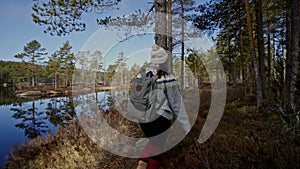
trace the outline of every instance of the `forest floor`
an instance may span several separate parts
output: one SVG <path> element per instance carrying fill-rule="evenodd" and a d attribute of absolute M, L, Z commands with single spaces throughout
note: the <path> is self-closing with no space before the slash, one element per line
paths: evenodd
<path fill-rule="evenodd" d="M 283 128 L 284 124 L 280 118 L 280 114 L 272 110 L 271 105 L 265 106 L 259 109 L 256 108 L 253 96 L 239 97 L 242 92 L 234 88 L 230 88 L 227 93 L 227 101 L 223 116 L 218 127 L 212 136 L 206 142 L 201 144 L 197 141 L 209 110 L 210 91 L 207 89 L 201 89 L 201 103 L 196 122 L 189 134 L 176 146 L 162 155 L 162 160 L 161 169 L 170 169 L 227 168 L 241 168 L 245 169 L 272 168 L 300 168 L 300 134 L 299 129 L 284 132 Z M 132 169 L 136 168 L 137 163 L 137 159 L 133 159 L 114 155 L 98 147 L 87 135 L 81 127 L 77 119 L 75 119 L 57 129 L 55 136 L 50 134 L 44 137 L 39 137 L 19 146 L 14 147 L 6 161 L 5 168 L 13 169 L 18 168 L 35 168 L 40 169 L 67 168 L 72 169 L 83 168 Z M 105 112 L 105 119 L 113 124 L 118 125 L 122 118 L 115 110 Z M 123 131 L 128 134 L 140 132 L 129 130 L 131 127 L 136 125 L 125 121 L 128 128 Z M 125 126 L 118 126 L 121 128 Z"/>

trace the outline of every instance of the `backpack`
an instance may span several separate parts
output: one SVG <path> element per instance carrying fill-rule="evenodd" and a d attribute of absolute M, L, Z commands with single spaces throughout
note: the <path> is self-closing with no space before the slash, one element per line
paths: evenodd
<path fill-rule="evenodd" d="M 158 109 L 161 108 L 164 103 L 166 99 L 162 99 L 164 95 L 160 95 L 164 92 L 160 89 L 157 89 L 156 84 L 157 76 L 153 75 L 152 71 L 146 72 L 146 70 L 142 70 L 142 71 L 138 73 L 134 79 L 132 81 L 128 103 L 128 113 L 127 113 L 129 117 L 134 119 L 141 123 L 145 123 L 150 122 L 154 120 L 159 116 L 157 113 Z"/>

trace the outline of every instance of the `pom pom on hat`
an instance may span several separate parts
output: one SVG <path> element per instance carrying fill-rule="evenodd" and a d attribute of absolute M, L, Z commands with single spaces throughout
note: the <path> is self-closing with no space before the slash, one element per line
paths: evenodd
<path fill-rule="evenodd" d="M 161 64 L 166 62 L 168 59 L 168 55 L 167 51 L 155 44 L 155 45 L 152 46 L 151 57 L 151 63 L 157 64 Z"/>

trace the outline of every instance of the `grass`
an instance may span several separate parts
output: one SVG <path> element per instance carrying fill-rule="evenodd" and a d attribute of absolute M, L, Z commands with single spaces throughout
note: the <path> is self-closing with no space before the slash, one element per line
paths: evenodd
<path fill-rule="evenodd" d="M 257 109 L 252 97 L 238 98 L 238 95 L 232 92 L 239 92 L 233 89 L 228 91 L 227 102 L 221 122 L 213 135 L 207 142 L 200 144 L 197 140 L 206 118 L 209 106 L 209 102 L 201 102 L 200 108 L 197 120 L 188 136 L 176 146 L 162 155 L 162 164 L 161 169 L 186 169 L 207 168 L 211 169 L 218 168 L 243 168 L 247 169 L 268 168 L 300 168 L 300 153 L 299 134 L 299 130 L 291 132 L 282 132 L 283 124 L 278 113 L 261 109 Z M 87 135 L 82 129 L 78 121 L 75 119 L 68 124 L 59 128 L 55 135 L 49 135 L 45 137 L 39 137 L 12 149 L 10 155 L 6 161 L 5 168 L 29 168 L 44 169 L 65 168 L 72 169 L 87 168 L 130 169 L 135 168 L 137 164 L 137 160 L 113 155 L 99 148 Z M 115 128 L 118 129 L 123 133 L 133 136 L 139 136 L 142 134 L 137 127 L 137 125 L 123 119 L 115 110 L 105 112 L 104 118 Z M 210 95 L 208 89 L 201 91 L 201 100 L 209 100 Z"/>

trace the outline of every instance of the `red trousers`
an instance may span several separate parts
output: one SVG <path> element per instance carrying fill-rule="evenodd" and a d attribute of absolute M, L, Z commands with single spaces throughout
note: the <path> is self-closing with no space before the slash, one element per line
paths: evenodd
<path fill-rule="evenodd" d="M 140 126 L 146 137 L 150 138 L 149 144 L 147 144 L 142 152 L 140 160 L 142 160 L 148 163 L 147 168 L 148 169 L 158 169 L 160 166 L 161 157 L 159 154 L 162 152 L 164 144 L 165 144 L 166 138 L 162 138 L 162 137 L 156 140 L 152 139 L 151 138 L 151 137 L 158 135 L 163 132 L 167 130 L 171 125 L 171 121 L 161 116 L 159 118 L 153 121 L 148 123 L 144 123 L 140 124 Z"/>

